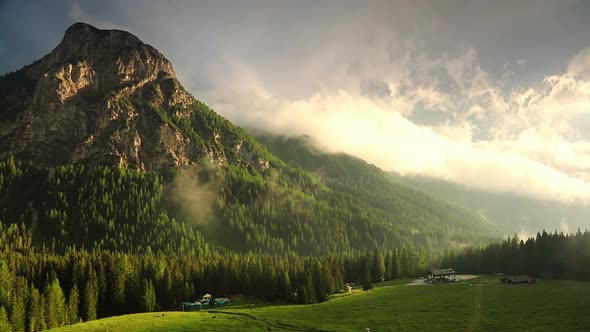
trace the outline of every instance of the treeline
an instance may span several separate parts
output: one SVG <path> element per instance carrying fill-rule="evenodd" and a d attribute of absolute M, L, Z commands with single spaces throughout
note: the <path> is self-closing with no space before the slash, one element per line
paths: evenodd
<path fill-rule="evenodd" d="M 479 248 L 472 248 L 456 253 L 448 254 L 443 260 L 443 266 L 451 266 L 463 273 L 488 274 L 498 273 L 511 274 L 527 274 L 538 277 L 567 279 L 590 280 L 590 232 L 586 231 L 572 234 L 555 233 L 548 233 L 544 229 L 541 233 L 537 233 L 536 237 L 522 240 L 515 236 L 502 242 Z"/>
<path fill-rule="evenodd" d="M 326 300 L 328 296 L 344 288 L 345 282 L 359 283 L 369 290 L 372 283 L 381 280 L 423 274 L 426 268 L 427 257 L 424 251 L 410 248 L 385 252 L 373 251 L 316 257 L 293 255 L 276 255 L 261 253 L 228 253 L 213 252 L 198 254 L 125 253 L 102 250 L 89 251 L 71 248 L 63 254 L 55 254 L 49 250 L 41 251 L 32 245 L 31 232 L 24 225 L 0 225 L 0 330 L 25 331 L 38 331 L 48 328 L 120 314 L 161 310 L 181 310 L 181 301 L 194 301 L 208 292 L 218 296 L 244 295 L 272 301 L 307 304 Z"/>

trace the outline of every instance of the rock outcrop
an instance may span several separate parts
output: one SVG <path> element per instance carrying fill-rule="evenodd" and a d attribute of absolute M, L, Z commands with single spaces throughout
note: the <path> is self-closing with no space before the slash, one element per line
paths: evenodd
<path fill-rule="evenodd" d="M 30 65 L 0 78 L 0 159 L 12 155 L 32 162 L 39 166 L 50 167 L 73 163 L 98 164 L 118 164 L 148 170 L 156 170 L 171 166 L 182 167 L 207 159 L 214 163 L 224 163 L 230 158 L 252 164 L 254 168 L 264 167 L 266 162 L 243 148 L 236 148 L 242 141 L 231 132 L 195 133 L 191 136 L 170 121 L 169 116 L 180 118 L 192 116 L 196 109 L 189 107 L 197 102 L 179 83 L 171 64 L 162 54 L 130 33 L 117 30 L 101 30 L 83 23 L 76 23 L 66 30 L 63 40 L 51 53 Z M 219 135 L 226 146 L 219 147 Z M 198 143 L 193 137 L 200 135 Z"/>

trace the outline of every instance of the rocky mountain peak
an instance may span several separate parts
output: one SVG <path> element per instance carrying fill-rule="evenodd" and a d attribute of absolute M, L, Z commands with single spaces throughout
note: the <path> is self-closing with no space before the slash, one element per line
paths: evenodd
<path fill-rule="evenodd" d="M 31 161 L 40 166 L 51 167 L 73 163 L 98 164 L 121 164 L 144 169 L 160 169 L 164 167 L 190 165 L 206 158 L 214 162 L 225 162 L 227 158 L 225 151 L 243 151 L 234 147 L 240 139 L 211 128 L 207 123 L 198 125 L 201 131 L 185 128 L 192 120 L 198 102 L 179 84 L 170 62 L 157 50 L 130 33 L 118 30 L 102 30 L 84 23 L 76 23 L 68 28 L 60 44 L 43 58 L 20 70 L 0 77 L 0 159 L 14 154 L 17 158 Z M 177 124 L 182 118 L 183 126 Z"/>
<path fill-rule="evenodd" d="M 57 97 L 62 101 L 78 91 L 82 87 L 102 93 L 135 85 L 140 85 L 159 78 L 176 78 L 175 74 L 171 64 L 161 53 L 151 46 L 144 43 L 138 38 L 129 32 L 117 30 L 102 30 L 84 23 L 76 23 L 68 28 L 60 44 L 50 53 L 38 62 L 28 67 L 27 72 L 28 76 L 34 79 L 47 80 L 49 85 L 58 84 Z"/>

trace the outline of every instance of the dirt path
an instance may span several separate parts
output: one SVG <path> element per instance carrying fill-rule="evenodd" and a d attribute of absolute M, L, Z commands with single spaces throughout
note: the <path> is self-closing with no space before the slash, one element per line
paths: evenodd
<path fill-rule="evenodd" d="M 481 311 L 482 289 L 482 285 L 478 284 L 475 285 L 476 289 L 475 302 L 475 315 L 473 319 L 471 321 L 466 330 L 467 331 L 471 332 L 476 330 L 479 323 L 481 319 Z"/>

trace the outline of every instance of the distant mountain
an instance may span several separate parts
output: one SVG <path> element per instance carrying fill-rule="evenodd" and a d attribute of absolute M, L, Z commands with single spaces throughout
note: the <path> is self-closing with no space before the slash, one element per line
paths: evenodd
<path fill-rule="evenodd" d="M 489 241 L 497 232 L 477 216 L 418 191 L 396 183 L 380 170 L 358 159 L 342 155 L 321 155 L 310 150 L 303 140 L 263 139 L 273 153 L 249 134 L 220 116 L 186 92 L 176 78 L 172 65 L 161 53 L 128 32 L 97 29 L 82 22 L 68 28 L 61 43 L 41 60 L 0 78 L 0 221 L 18 225 L 21 232 L 29 232 L 37 246 L 63 251 L 76 247 L 122 251 L 154 251 L 208 253 L 211 249 L 284 253 L 323 254 L 353 250 L 392 249 L 407 246 L 437 249 Z"/>
<path fill-rule="evenodd" d="M 530 198 L 511 193 L 503 193 L 489 192 L 468 187 L 448 181 L 426 177 L 414 176 L 401 176 L 393 173 L 393 177 L 400 183 L 423 191 L 444 200 L 471 210 L 495 225 L 506 235 L 518 234 L 528 236 L 533 236 L 544 229 L 551 232 L 555 231 L 567 233 L 573 233 L 579 229 L 584 230 L 590 228 L 590 206 L 567 204 L 554 201 L 547 201 Z"/>

